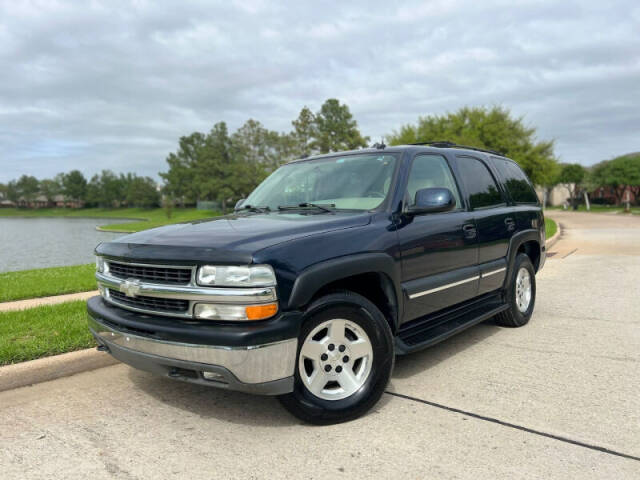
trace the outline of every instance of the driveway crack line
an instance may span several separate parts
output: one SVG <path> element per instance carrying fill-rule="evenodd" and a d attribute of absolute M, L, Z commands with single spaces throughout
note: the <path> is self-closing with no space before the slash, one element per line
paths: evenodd
<path fill-rule="evenodd" d="M 576 440 L 563 436 L 537 430 L 508 422 L 495 418 L 482 415 L 422 399 L 394 392 L 386 391 L 387 394 L 400 398 L 428 405 L 437 408 L 465 415 L 474 418 L 518 430 L 570 444 L 607 454 L 633 460 L 640 462 L 640 457 L 613 450 L 600 446 Z"/>

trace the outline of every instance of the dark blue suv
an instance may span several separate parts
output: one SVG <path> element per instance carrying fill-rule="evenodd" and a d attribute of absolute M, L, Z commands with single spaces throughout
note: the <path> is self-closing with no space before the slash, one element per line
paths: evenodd
<path fill-rule="evenodd" d="M 365 412 L 380 398 L 391 376 L 395 356 L 428 347 L 490 317 L 509 328 L 525 325 L 532 315 L 536 292 L 535 275 L 545 261 L 544 216 L 531 182 L 515 162 L 497 153 L 443 142 L 431 144 L 373 148 L 297 160 L 278 168 L 246 199 L 239 202 L 234 214 L 203 221 L 172 225 L 133 234 L 96 247 L 99 295 L 88 302 L 89 326 L 101 349 L 132 366 L 176 379 L 211 386 L 279 396 L 284 406 L 299 418 L 316 424 L 349 420 Z"/>

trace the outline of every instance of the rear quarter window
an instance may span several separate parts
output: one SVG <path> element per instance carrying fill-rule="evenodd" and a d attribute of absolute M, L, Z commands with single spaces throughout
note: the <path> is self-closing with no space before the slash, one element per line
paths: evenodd
<path fill-rule="evenodd" d="M 538 198 L 527 176 L 517 164 L 513 161 L 491 157 L 495 167 L 498 171 L 503 179 L 507 190 L 515 203 L 538 204 Z"/>

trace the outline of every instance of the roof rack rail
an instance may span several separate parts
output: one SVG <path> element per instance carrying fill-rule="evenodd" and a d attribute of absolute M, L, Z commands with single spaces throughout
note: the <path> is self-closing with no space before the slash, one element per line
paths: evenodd
<path fill-rule="evenodd" d="M 433 141 L 431 142 L 422 142 L 412 143 L 409 145 L 427 145 L 439 148 L 458 148 L 471 150 L 483 152 L 497 155 L 504 156 L 504 154 L 500 152 L 492 150 L 479 148 L 470 146 L 456 144 L 452 142 L 448 141 Z"/>

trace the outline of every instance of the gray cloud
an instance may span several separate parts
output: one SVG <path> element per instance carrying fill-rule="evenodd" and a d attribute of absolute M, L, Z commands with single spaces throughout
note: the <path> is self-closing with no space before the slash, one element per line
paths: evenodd
<path fill-rule="evenodd" d="M 165 156 L 176 147 L 178 137 L 196 130 L 205 131 L 222 119 L 235 129 L 249 118 L 258 119 L 271 129 L 286 130 L 304 104 L 316 110 L 325 98 L 336 97 L 349 104 L 364 133 L 375 139 L 423 115 L 445 113 L 466 105 L 504 105 L 538 129 L 540 138 L 555 138 L 560 159 L 587 165 L 626 152 L 640 150 L 640 6 L 632 1 L 594 2 L 492 2 L 422 1 L 395 7 L 386 2 L 347 2 L 307 5 L 244 0 L 235 2 L 77 2 L 4 2 L 0 8 L 0 182 L 28 173 L 41 178 L 76 167 L 88 175 L 105 168 L 154 176 L 165 167 Z"/>

